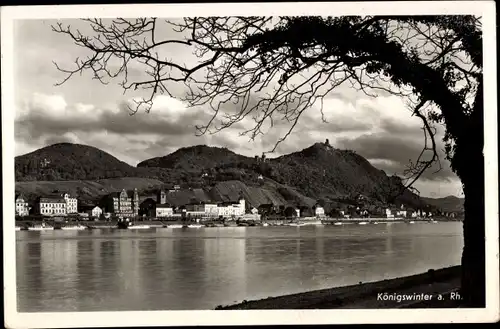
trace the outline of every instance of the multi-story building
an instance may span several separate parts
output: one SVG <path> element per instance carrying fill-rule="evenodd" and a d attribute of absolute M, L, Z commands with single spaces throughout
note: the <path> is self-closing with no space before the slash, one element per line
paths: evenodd
<path fill-rule="evenodd" d="M 133 196 L 129 198 L 129 195 L 125 189 L 120 192 L 116 192 L 109 195 L 107 197 L 105 200 L 105 206 L 107 211 L 113 213 L 119 217 L 130 216 L 138 216 L 139 212 L 139 198 L 138 194 L 137 189 L 134 189 Z"/>
<path fill-rule="evenodd" d="M 193 216 L 213 217 L 217 217 L 219 216 L 219 212 L 218 205 L 214 203 L 192 203 L 186 205 L 186 213 Z"/>
<path fill-rule="evenodd" d="M 155 217 L 159 218 L 166 217 L 172 217 L 174 214 L 174 209 L 171 205 L 167 204 L 157 204 L 155 208 Z"/>
<path fill-rule="evenodd" d="M 71 198 L 69 193 L 64 193 L 62 196 L 66 202 L 66 213 L 68 214 L 77 213 L 78 211 L 78 202 L 77 198 Z"/>
<path fill-rule="evenodd" d="M 98 218 L 102 215 L 103 211 L 99 206 L 95 206 L 88 212 L 91 217 Z"/>
<path fill-rule="evenodd" d="M 67 213 L 67 204 L 65 199 L 60 197 L 39 197 L 36 203 L 36 212 L 41 215 L 46 216 L 65 216 Z"/>
<path fill-rule="evenodd" d="M 240 216 L 245 214 L 246 205 L 245 200 L 246 199 L 240 198 L 238 203 L 224 203 L 220 204 L 217 208 L 219 217 L 220 216 L 225 217 Z"/>
<path fill-rule="evenodd" d="M 15 203 L 15 207 L 16 215 L 21 216 L 25 216 L 29 215 L 29 206 L 27 200 L 23 194 L 19 194 L 16 198 Z"/>

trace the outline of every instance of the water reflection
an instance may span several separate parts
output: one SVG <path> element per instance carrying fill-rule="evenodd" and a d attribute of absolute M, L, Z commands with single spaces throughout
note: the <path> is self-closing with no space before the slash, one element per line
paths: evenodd
<path fill-rule="evenodd" d="M 421 224 L 368 225 L 364 226 L 352 225 L 324 227 L 215 228 L 211 229 L 164 229 L 141 231 L 112 230 L 33 232 L 16 232 L 18 298 L 19 311 L 87 311 L 213 309 L 217 305 L 252 299 L 376 280 L 410 274 L 459 263 L 462 246 L 460 223 L 440 223 L 439 225 Z"/>

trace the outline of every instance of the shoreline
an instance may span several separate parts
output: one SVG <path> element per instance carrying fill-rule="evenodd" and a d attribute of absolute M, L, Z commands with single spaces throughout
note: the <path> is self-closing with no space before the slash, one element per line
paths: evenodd
<path fill-rule="evenodd" d="M 402 308 L 451 308 L 460 307 L 460 300 L 458 292 L 460 287 L 461 269 L 460 265 L 435 270 L 431 269 L 423 273 L 379 281 L 358 284 L 310 291 L 249 301 L 245 300 L 237 304 L 218 306 L 214 310 L 280 309 L 359 309 Z M 411 296 L 401 298 L 415 298 L 412 300 L 398 301 L 393 299 L 399 296 Z M 426 298 L 418 299 L 422 296 Z"/>
<path fill-rule="evenodd" d="M 377 224 L 428 223 L 451 222 L 460 222 L 460 220 L 450 220 L 436 219 L 432 220 L 426 219 L 418 219 L 411 221 L 404 219 L 394 219 L 372 218 L 364 219 L 352 218 L 348 219 L 310 220 L 302 220 L 298 223 L 288 220 L 265 220 L 258 222 L 242 222 L 238 225 L 236 221 L 230 221 L 225 224 L 218 224 L 214 226 L 212 222 L 202 223 L 193 223 L 209 228 L 214 227 L 218 228 L 223 227 L 232 227 L 239 226 L 243 227 L 252 226 L 267 226 L 271 227 L 294 226 L 327 226 L 338 225 L 367 224 L 372 225 Z M 15 223 L 16 228 L 25 228 L 32 225 L 39 225 L 45 223 L 53 227 L 82 225 L 87 229 L 103 229 L 116 228 L 118 221 L 80 221 L 56 222 L 49 220 L 27 220 L 25 221 L 19 221 Z M 177 221 L 146 220 L 134 222 L 139 225 L 147 225 L 151 228 L 165 228 L 165 226 L 178 225 L 187 225 L 188 223 Z"/>

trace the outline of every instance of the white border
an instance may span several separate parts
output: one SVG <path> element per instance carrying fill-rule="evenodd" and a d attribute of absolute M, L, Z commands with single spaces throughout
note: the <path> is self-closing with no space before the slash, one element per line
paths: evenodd
<path fill-rule="evenodd" d="M 4 263 L 4 284 L 5 326 L 11 328 L 44 328 L 125 326 L 243 325 L 276 324 L 389 323 L 411 323 L 488 322 L 499 321 L 498 204 L 496 89 L 496 56 L 495 3 L 491 1 L 429 1 L 423 2 L 277 3 L 246 3 L 133 5 L 24 6 L 1 8 L 2 92 L 3 187 Z M 130 17 L 151 16 L 176 17 L 188 16 L 274 15 L 353 15 L 388 14 L 473 14 L 483 16 L 485 100 L 485 144 L 484 148 L 486 192 L 486 235 L 487 309 L 369 310 L 321 310 L 217 311 L 101 312 L 91 313 L 18 313 L 16 309 L 15 241 L 14 220 L 14 138 L 13 53 L 13 21 L 17 19 L 46 19 L 92 17 Z"/>

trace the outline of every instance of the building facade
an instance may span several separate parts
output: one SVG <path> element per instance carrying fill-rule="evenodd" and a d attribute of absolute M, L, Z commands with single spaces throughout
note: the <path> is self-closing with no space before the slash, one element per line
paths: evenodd
<path fill-rule="evenodd" d="M 325 215 L 325 211 L 323 207 L 319 205 L 316 205 L 314 209 L 315 215 L 317 217 L 324 217 Z"/>
<path fill-rule="evenodd" d="M 160 218 L 169 217 L 173 217 L 174 213 L 174 210 L 172 206 L 167 204 L 157 204 L 155 208 L 155 217 Z"/>
<path fill-rule="evenodd" d="M 96 206 L 90 210 L 89 214 L 91 217 L 98 218 L 102 215 L 103 211 L 99 206 Z"/>
<path fill-rule="evenodd" d="M 65 198 L 47 197 L 41 197 L 37 200 L 36 207 L 37 213 L 43 216 L 63 216 L 67 215 L 67 204 Z"/>
<path fill-rule="evenodd" d="M 218 216 L 226 217 L 241 216 L 245 214 L 246 204 L 245 200 L 241 197 L 238 202 L 239 203 L 225 203 L 218 205 L 217 209 L 218 211 Z"/>
<path fill-rule="evenodd" d="M 139 212 L 139 198 L 138 194 L 137 189 L 134 189 L 133 195 L 134 196 L 130 197 L 125 189 L 118 193 L 114 193 L 109 196 L 106 201 L 106 206 L 108 211 L 120 217 L 129 216 L 129 217 L 138 216 Z"/>
<path fill-rule="evenodd" d="M 62 195 L 66 203 L 66 213 L 69 214 L 78 213 L 78 202 L 77 198 L 71 198 L 70 194 L 69 193 L 65 193 Z"/>
<path fill-rule="evenodd" d="M 17 196 L 15 202 L 15 211 L 17 216 L 28 216 L 29 214 L 29 206 L 27 200 L 23 194 L 21 194 Z"/>

